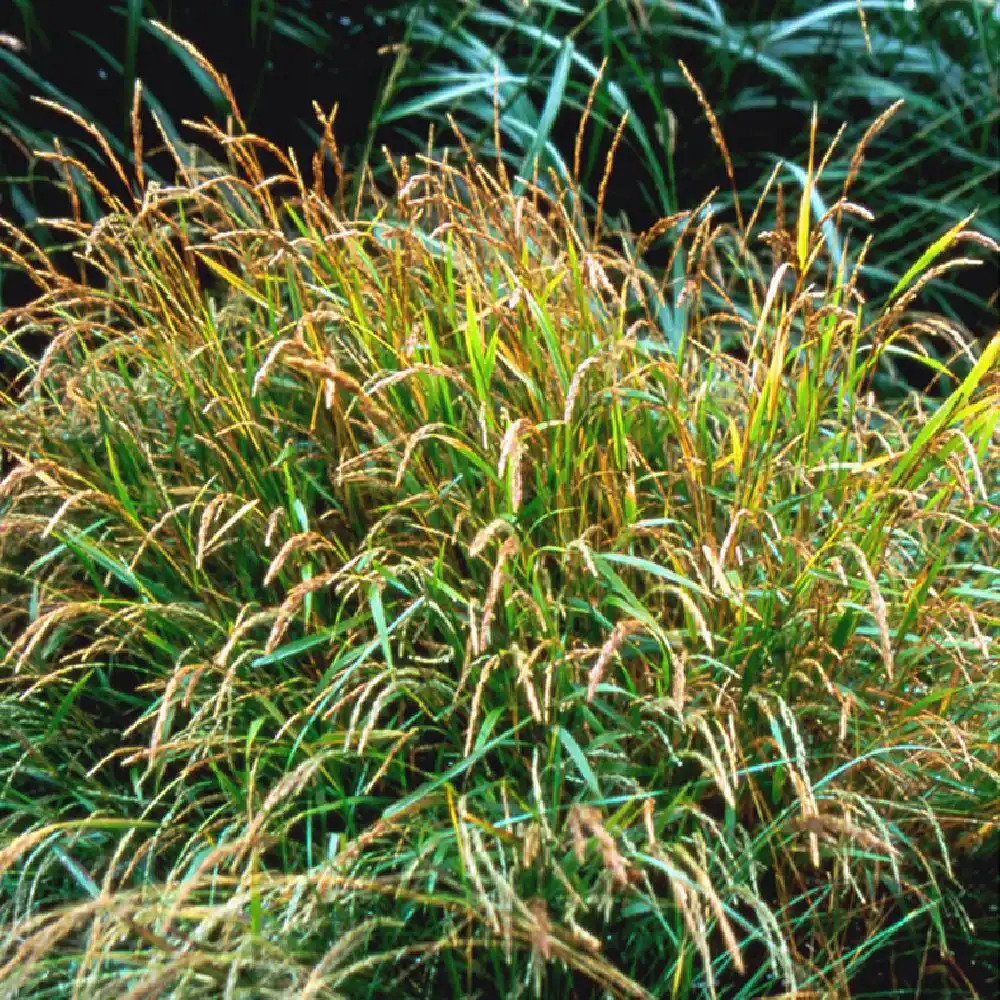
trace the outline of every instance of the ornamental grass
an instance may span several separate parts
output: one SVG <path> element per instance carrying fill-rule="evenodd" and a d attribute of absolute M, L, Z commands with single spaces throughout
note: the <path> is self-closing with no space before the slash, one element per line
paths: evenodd
<path fill-rule="evenodd" d="M 66 174 L 71 214 L 48 223 L 77 253 L 63 269 L 7 223 L 4 252 L 38 284 L 36 301 L 0 315 L 0 352 L 11 373 L 0 403 L 0 997 L 334 998 L 339 997 L 753 998 L 976 994 L 996 931 L 981 877 L 997 851 L 1000 546 L 1000 334 L 979 349 L 955 327 L 918 310 L 923 287 L 962 262 L 962 245 L 989 242 L 963 222 L 932 241 L 883 303 L 864 303 L 846 250 L 864 144 L 847 156 L 843 184 L 824 185 L 824 168 L 843 153 L 812 147 L 804 193 L 795 201 L 770 185 L 771 214 L 697 206 L 635 236 L 610 233 L 601 217 L 609 155 L 593 216 L 559 176 L 525 178 L 471 155 L 391 158 L 393 185 L 344 171 L 329 114 L 316 107 L 321 146 L 306 166 L 246 129 L 227 83 L 193 47 L 181 42 L 231 101 L 228 125 L 191 125 L 211 159 L 168 145 L 178 176 L 170 186 L 145 180 L 137 88 L 132 169 L 105 147 L 120 187 L 100 186 L 104 217 L 85 222 L 72 185 L 88 168 L 50 155 Z M 951 361 L 926 360 L 954 388 L 942 398 L 879 399 L 876 376 L 895 355 L 918 356 L 926 333 L 954 344 Z M 664 276 L 643 264 L 643 253 L 669 238 L 675 250 Z M 862 994 L 877 969 L 886 992 Z"/>

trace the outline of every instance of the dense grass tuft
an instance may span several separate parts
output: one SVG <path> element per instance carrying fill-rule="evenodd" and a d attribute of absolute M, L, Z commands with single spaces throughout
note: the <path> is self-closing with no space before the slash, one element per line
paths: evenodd
<path fill-rule="evenodd" d="M 885 988 L 967 992 L 976 968 L 943 957 L 975 942 L 960 872 L 995 840 L 1000 771 L 996 754 L 1000 335 L 978 353 L 945 323 L 911 312 L 924 284 L 955 264 L 954 247 L 985 238 L 957 226 L 930 247 L 871 319 L 829 241 L 854 212 L 848 170 L 823 220 L 809 213 L 826 164 L 812 149 L 801 203 L 724 226 L 702 205 L 634 238 L 613 239 L 584 212 L 571 184 L 549 195 L 495 163 L 396 159 L 390 195 L 362 181 L 360 206 L 351 203 L 328 116 L 316 109 L 323 138 L 311 175 L 263 138 L 202 125 L 202 141 L 220 145 L 215 167 L 178 155 L 177 182 L 164 187 L 124 172 L 100 222 L 53 222 L 77 243 L 79 273 L 60 274 L 14 234 L 6 249 L 40 286 L 36 303 L 0 316 L 0 350 L 20 355 L 24 371 L 1 399 L 0 664 L 0 997 L 353 997 L 375 996 L 730 997 L 849 995 L 859 970 L 919 942 Z M 878 401 L 875 375 L 928 325 L 956 345 L 947 399 Z M 677 245 L 677 284 L 642 266 L 642 251 L 668 232 Z M 22 346 L 32 337 L 48 345 L 37 359 Z"/>

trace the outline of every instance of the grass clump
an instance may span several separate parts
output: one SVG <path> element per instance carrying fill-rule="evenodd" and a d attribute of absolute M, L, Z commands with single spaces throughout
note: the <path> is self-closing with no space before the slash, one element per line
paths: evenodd
<path fill-rule="evenodd" d="M 1 318 L 0 346 L 25 364 L 0 408 L 0 547 L 1 996 L 365 996 L 728 997 L 845 995 L 872 958 L 919 987 L 966 990 L 972 970 L 946 956 L 975 942 L 961 866 L 996 841 L 996 577 L 999 506 L 997 337 L 978 355 L 954 331 L 956 389 L 938 405 L 914 398 L 880 406 L 869 389 L 880 362 L 931 321 L 907 311 L 953 245 L 980 237 L 959 227 L 931 246 L 874 321 L 863 320 L 853 274 L 828 268 L 824 224 L 855 212 L 846 183 L 828 220 L 809 217 L 809 187 L 823 182 L 814 159 L 797 221 L 772 220 L 773 270 L 753 256 L 761 218 L 727 225 L 703 209 L 674 216 L 618 250 L 566 189 L 554 196 L 476 161 L 395 161 L 395 189 L 349 205 L 330 116 L 317 111 L 323 141 L 308 180 L 296 161 L 243 128 L 234 102 L 232 130 L 202 125 L 227 167 L 195 171 L 179 156 L 177 182 L 165 187 L 119 172 L 127 197 L 107 192 L 104 218 L 55 222 L 78 242 L 79 274 L 58 274 L 15 233 L 7 249 L 40 286 L 38 300 Z M 640 264 L 642 249 L 672 230 L 687 284 L 676 296 Z M 48 346 L 35 360 L 22 345 L 33 336 Z M 739 291 L 754 309 L 719 308 Z"/>

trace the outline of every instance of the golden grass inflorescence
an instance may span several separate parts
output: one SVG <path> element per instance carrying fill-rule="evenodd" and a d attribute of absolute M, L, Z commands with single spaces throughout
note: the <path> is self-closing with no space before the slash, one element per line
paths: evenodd
<path fill-rule="evenodd" d="M 58 978 L 66 995 L 419 996 L 431 988 L 498 995 L 593 996 L 737 995 L 737 989 L 841 996 L 867 953 L 851 935 L 904 924 L 899 905 L 937 917 L 959 845 L 994 822 L 997 759 L 984 736 L 999 680 L 988 596 L 1000 537 L 997 338 L 977 354 L 956 329 L 955 389 L 942 404 L 878 402 L 872 389 L 881 359 L 946 327 L 909 309 L 958 243 L 983 240 L 963 223 L 933 245 L 874 316 L 858 291 L 858 268 L 832 252 L 829 226 L 864 211 L 848 199 L 864 153 L 856 150 L 837 200 L 818 218 L 812 202 L 835 150 L 811 159 L 794 227 L 785 226 L 783 192 L 770 230 L 755 233 L 763 208 L 727 222 L 711 200 L 634 238 L 602 228 L 609 161 L 591 222 L 580 191 L 480 163 L 457 134 L 458 154 L 392 158 L 351 178 L 333 137 L 334 115 L 316 109 L 322 137 L 308 180 L 293 157 L 247 130 L 225 79 L 189 44 L 178 38 L 232 102 L 229 126 L 196 125 L 220 150 L 211 169 L 176 150 L 178 180 L 163 187 L 145 176 L 138 97 L 133 108 L 134 177 L 116 163 L 122 195 L 88 177 L 108 206 L 103 221 L 55 220 L 78 242 L 79 273 L 63 274 L 9 225 L 6 253 L 37 280 L 39 298 L 0 317 L 0 346 L 14 352 L 29 334 L 48 345 L 0 400 L 0 445 L 13 463 L 0 483 L 0 699 L 13 742 L 0 763 L 9 794 L 40 803 L 1 821 L 0 997 Z M 642 250 L 666 238 L 672 261 L 663 275 L 644 264 Z M 723 156 L 729 153 L 705 96 L 698 91 Z M 761 241 L 774 257 L 769 268 L 752 251 Z"/>

